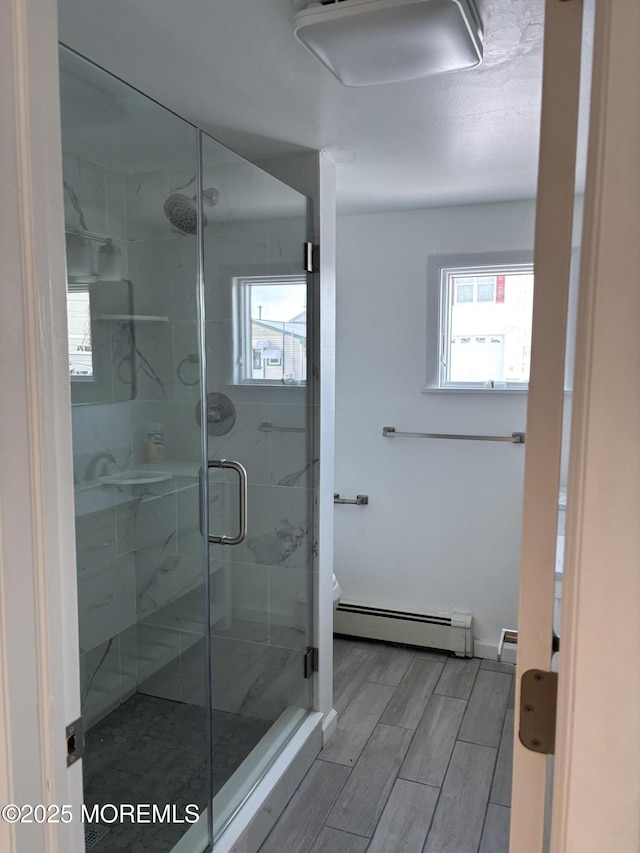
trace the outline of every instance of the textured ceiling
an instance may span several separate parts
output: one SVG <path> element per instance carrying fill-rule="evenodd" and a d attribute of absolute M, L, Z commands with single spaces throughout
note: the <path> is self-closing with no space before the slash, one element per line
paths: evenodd
<path fill-rule="evenodd" d="M 370 212 L 533 197 L 535 191 L 541 83 L 543 0 L 486 0 L 478 4 L 485 29 L 485 60 L 479 68 L 434 78 L 356 89 L 344 87 L 292 37 L 294 7 L 290 0 L 143 0 L 60 0 L 60 40 L 204 129 L 246 157 L 257 159 L 308 149 L 325 149 L 338 164 L 338 195 L 340 212 Z"/>

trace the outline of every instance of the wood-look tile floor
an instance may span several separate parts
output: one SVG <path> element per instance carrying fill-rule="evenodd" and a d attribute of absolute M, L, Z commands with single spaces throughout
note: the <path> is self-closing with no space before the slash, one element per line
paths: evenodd
<path fill-rule="evenodd" d="M 511 786 L 514 682 L 514 666 L 476 659 L 460 659 L 440 653 L 337 636 L 334 645 L 334 706 L 339 713 L 338 730 L 318 757 L 260 849 L 260 853 L 486 853 L 508 853 Z"/>

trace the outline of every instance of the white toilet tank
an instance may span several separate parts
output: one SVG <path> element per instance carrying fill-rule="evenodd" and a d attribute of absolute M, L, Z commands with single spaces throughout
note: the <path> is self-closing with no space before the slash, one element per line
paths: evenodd
<path fill-rule="evenodd" d="M 332 580 L 332 590 L 333 606 L 335 610 L 340 602 L 342 591 L 340 585 L 334 572 Z"/>

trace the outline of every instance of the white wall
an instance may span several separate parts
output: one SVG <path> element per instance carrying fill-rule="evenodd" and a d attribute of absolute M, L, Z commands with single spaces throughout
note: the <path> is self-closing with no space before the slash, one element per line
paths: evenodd
<path fill-rule="evenodd" d="M 512 392 L 421 392 L 425 383 L 427 258 L 430 254 L 520 250 L 533 250 L 534 202 L 518 202 L 338 218 L 337 262 L 336 489 L 344 497 L 369 494 L 368 507 L 335 506 L 335 568 L 346 600 L 396 608 L 469 611 L 475 618 L 476 654 L 494 655 L 501 627 L 516 627 L 517 619 L 524 447 L 512 444 L 393 438 L 382 438 L 383 425 L 410 431 L 507 434 L 526 429 L 526 395 Z"/>

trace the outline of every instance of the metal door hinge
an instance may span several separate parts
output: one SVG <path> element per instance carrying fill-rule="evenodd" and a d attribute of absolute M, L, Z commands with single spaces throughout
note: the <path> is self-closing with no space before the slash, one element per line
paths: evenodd
<path fill-rule="evenodd" d="M 519 730 L 519 738 L 521 742 L 527 749 L 544 754 L 555 754 L 555 742 L 558 675 L 554 672 L 532 669 L 523 673 L 521 680 Z"/>
<path fill-rule="evenodd" d="M 310 273 L 315 273 L 319 272 L 319 253 L 320 247 L 310 242 L 304 242 L 304 271 Z"/>
<path fill-rule="evenodd" d="M 314 672 L 318 672 L 318 649 L 314 647 L 309 647 L 304 656 L 304 678 L 310 678 Z"/>
<path fill-rule="evenodd" d="M 82 718 L 81 717 L 72 723 L 66 726 L 65 733 L 67 748 L 67 767 L 69 767 L 77 762 L 83 756 L 84 746 L 84 735 Z"/>

